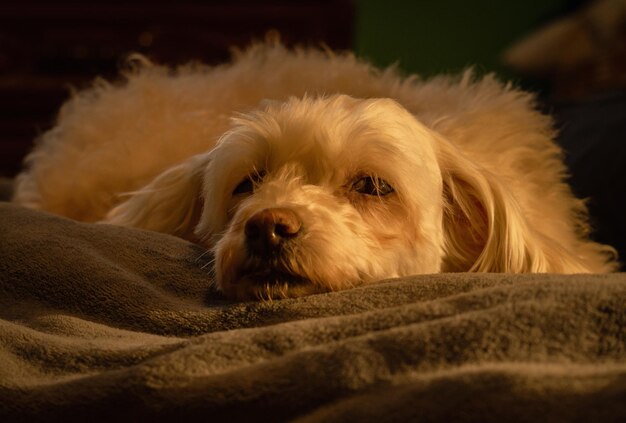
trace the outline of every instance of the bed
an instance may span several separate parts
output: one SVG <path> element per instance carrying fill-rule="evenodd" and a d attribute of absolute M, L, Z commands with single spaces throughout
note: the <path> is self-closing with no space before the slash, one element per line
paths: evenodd
<path fill-rule="evenodd" d="M 601 275 L 505 274 L 449 274 L 412 276 L 345 291 L 279 301 L 240 303 L 227 301 L 210 287 L 210 256 L 198 246 L 167 235 L 107 225 L 82 223 L 0 202 L 0 421 L 101 420 L 160 420 L 185 419 L 286 421 L 517 421 L 626 421 L 626 276 L 622 273 Z"/>

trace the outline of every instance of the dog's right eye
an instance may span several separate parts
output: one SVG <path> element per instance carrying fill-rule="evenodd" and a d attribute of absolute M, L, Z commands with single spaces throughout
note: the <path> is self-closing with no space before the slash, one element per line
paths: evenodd
<path fill-rule="evenodd" d="M 233 192 L 233 195 L 237 195 L 252 192 L 254 187 L 254 183 L 253 182 L 250 178 L 246 178 L 240 183 L 236 187 Z"/>
<path fill-rule="evenodd" d="M 261 172 L 246 176 L 235 188 L 233 191 L 233 195 L 238 195 L 252 193 L 257 185 L 262 181 L 264 174 L 265 173 Z"/>

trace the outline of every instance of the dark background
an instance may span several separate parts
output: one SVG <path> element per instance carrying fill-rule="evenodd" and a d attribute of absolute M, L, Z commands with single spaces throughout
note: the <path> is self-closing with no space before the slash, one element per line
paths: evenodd
<path fill-rule="evenodd" d="M 309 1 L 181 1 L 145 0 L 104 2 L 23 0 L 0 2 L 0 176 L 13 177 L 19 170 L 21 161 L 38 135 L 52 126 L 56 112 L 73 88 L 85 87 L 97 76 L 113 77 L 130 52 L 140 52 L 158 62 L 174 65 L 194 60 L 213 64 L 228 60 L 231 46 L 245 46 L 252 40 L 262 40 L 268 31 L 278 31 L 286 44 L 324 44 L 334 49 L 348 49 L 380 66 L 396 63 L 403 71 L 427 76 L 443 72 L 457 72 L 472 64 L 480 72 L 497 72 L 502 78 L 538 93 L 544 110 L 554 115 L 560 133 L 559 140 L 566 150 L 565 158 L 572 174 L 571 182 L 578 196 L 588 197 L 597 239 L 615 245 L 626 257 L 626 226 L 624 219 L 626 166 L 626 46 L 626 24 L 620 39 L 604 42 L 597 57 L 573 68 L 562 67 L 540 74 L 504 66 L 502 53 L 518 40 L 557 19 L 577 14 L 592 2 L 581 0 L 515 0 L 496 2 L 490 0 L 458 1 L 447 0 L 425 1 L 343 0 Z M 605 75 L 603 84 L 597 84 L 598 75 Z M 607 68 L 612 74 L 607 83 Z"/>

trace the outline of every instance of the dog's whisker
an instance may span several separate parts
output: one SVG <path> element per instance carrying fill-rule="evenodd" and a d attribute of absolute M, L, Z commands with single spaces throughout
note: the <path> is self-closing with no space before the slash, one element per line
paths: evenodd
<path fill-rule="evenodd" d="M 207 269 L 205 268 L 210 267 L 212 269 L 214 268 L 215 260 L 216 259 L 212 259 L 207 262 L 208 263 L 203 264 L 200 268 L 203 269 Z"/>
<path fill-rule="evenodd" d="M 211 253 L 211 251 L 210 250 L 206 250 L 198 256 L 194 261 L 197 262 L 202 258 L 206 256 L 206 255 Z"/>

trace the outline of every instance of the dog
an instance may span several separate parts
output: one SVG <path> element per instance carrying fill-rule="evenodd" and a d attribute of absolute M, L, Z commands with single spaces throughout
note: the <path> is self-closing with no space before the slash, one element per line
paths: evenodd
<path fill-rule="evenodd" d="M 213 253 L 214 283 L 227 297 L 238 300 L 284 298 L 344 289 L 389 278 L 443 272 L 609 272 L 617 266 L 612 248 L 588 240 L 587 210 L 564 181 L 566 173 L 550 118 L 536 110 L 534 96 L 497 81 L 493 74 L 478 78 L 469 70 L 458 76 L 440 76 L 425 81 L 416 76 L 403 77 L 396 68 L 379 69 L 349 54 L 311 48 L 288 49 L 276 42 L 265 42 L 235 53 L 232 62 L 213 68 L 196 63 L 172 70 L 136 56 L 120 83 L 98 80 L 92 88 L 76 93 L 61 109 L 56 126 L 44 134 L 26 160 L 25 170 L 17 177 L 14 202 L 87 222 L 101 222 L 168 233 L 201 244 Z"/>

